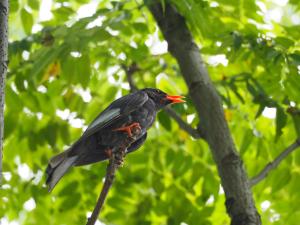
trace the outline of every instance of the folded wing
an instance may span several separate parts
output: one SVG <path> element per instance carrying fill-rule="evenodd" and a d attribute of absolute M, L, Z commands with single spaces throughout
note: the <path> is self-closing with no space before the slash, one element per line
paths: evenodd
<path fill-rule="evenodd" d="M 89 126 L 83 134 L 81 138 L 85 138 L 91 135 L 92 135 L 100 130 L 105 128 L 110 125 L 116 120 L 127 116 L 132 112 L 143 105 L 148 99 L 148 95 L 144 92 L 138 91 L 122 97 L 113 102 L 113 103 L 100 114 L 97 117 Z"/>

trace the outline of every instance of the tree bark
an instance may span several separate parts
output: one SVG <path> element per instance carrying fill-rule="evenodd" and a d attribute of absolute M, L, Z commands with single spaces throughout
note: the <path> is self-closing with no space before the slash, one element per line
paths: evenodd
<path fill-rule="evenodd" d="M 2 155 L 3 150 L 4 128 L 4 102 L 5 96 L 4 92 L 5 86 L 5 80 L 7 71 L 8 57 L 8 0 L 1 0 L 0 3 L 0 183 L 2 180 L 2 161 L 3 153 Z"/>
<path fill-rule="evenodd" d="M 257 225 L 261 224 L 260 217 L 255 206 L 250 187 L 248 178 L 240 157 L 236 150 L 225 118 L 221 100 L 215 88 L 212 83 L 199 51 L 187 26 L 183 17 L 178 13 L 174 7 L 169 4 L 165 5 L 164 10 L 158 0 L 148 6 L 165 38 L 168 43 L 168 50 L 176 59 L 180 67 L 182 74 L 189 89 L 189 93 L 199 116 L 201 129 L 204 131 L 204 137 L 210 147 L 214 160 L 217 165 L 220 178 L 226 197 L 225 205 L 228 213 L 231 218 L 231 225 Z"/>

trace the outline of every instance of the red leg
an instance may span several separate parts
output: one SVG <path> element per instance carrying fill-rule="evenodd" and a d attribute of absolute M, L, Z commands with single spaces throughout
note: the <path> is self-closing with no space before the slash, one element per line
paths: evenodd
<path fill-rule="evenodd" d="M 129 137 L 132 137 L 132 129 L 136 128 L 141 129 L 140 124 L 136 122 L 133 123 L 128 126 L 126 126 L 119 128 L 114 129 L 113 131 L 123 131 L 127 133 Z"/>

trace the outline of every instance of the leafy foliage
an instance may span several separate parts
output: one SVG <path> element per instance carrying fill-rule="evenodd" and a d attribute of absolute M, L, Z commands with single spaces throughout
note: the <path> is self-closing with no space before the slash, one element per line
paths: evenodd
<path fill-rule="evenodd" d="M 168 53 L 157 27 L 144 2 L 131 0 L 90 2 L 86 0 L 52 1 L 50 19 L 42 20 L 45 6 L 37 0 L 20 1 L 12 0 L 10 4 L 10 35 L 9 54 L 10 60 L 6 91 L 4 167 L 5 179 L 0 191 L 0 216 L 10 220 L 16 220 L 21 224 L 77 224 L 85 224 L 88 212 L 92 210 L 97 198 L 105 172 L 105 163 L 72 169 L 51 194 L 46 191 L 43 174 L 49 158 L 64 149 L 79 137 L 86 125 L 114 99 L 129 92 L 125 69 L 136 63 L 139 69 L 132 76 L 137 87 L 157 87 L 171 93 L 189 94 L 175 61 Z M 299 108 L 300 96 L 299 1 L 291 1 L 282 8 L 271 1 L 237 0 L 170 0 L 186 19 L 196 41 L 200 46 L 211 77 L 222 99 L 226 117 L 249 176 L 253 176 L 296 138 L 300 133 L 300 113 Z M 161 112 L 155 125 L 150 131 L 146 144 L 138 151 L 127 156 L 125 165 L 118 173 L 101 218 L 104 224 L 228 224 L 229 220 L 224 208 L 224 198 L 215 165 L 205 142 L 193 139 L 178 127 L 176 123 Z M 299 200 L 300 152 L 295 152 L 263 181 L 253 188 L 254 197 L 262 217 L 263 224 L 282 224 L 297 225 L 300 213 Z M 192 104 L 187 97 L 187 105 L 173 107 L 181 117 L 195 127 L 199 121 Z M 280 10 L 282 16 L 280 20 L 272 18 L 272 10 Z M 80 11 L 89 4 L 89 16 L 80 16 Z"/>

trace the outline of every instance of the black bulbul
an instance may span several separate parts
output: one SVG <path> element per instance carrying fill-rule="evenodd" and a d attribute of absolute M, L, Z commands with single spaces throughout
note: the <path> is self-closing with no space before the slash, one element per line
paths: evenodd
<path fill-rule="evenodd" d="M 139 128 L 140 132 L 136 140 L 127 148 L 127 153 L 137 150 L 144 142 L 147 136 L 147 130 L 151 127 L 154 122 L 157 112 L 164 107 L 173 103 L 180 103 L 184 101 L 182 96 L 171 96 L 158 89 L 150 88 L 145 88 L 117 99 L 113 102 L 101 113 L 97 117 L 88 127 L 79 139 L 67 150 L 51 158 L 48 165 L 46 172 L 48 174 L 46 183 L 51 191 L 60 179 L 67 171 L 72 166 L 78 166 L 85 165 L 108 159 L 112 153 L 112 149 L 121 145 L 131 133 L 132 129 Z"/>

